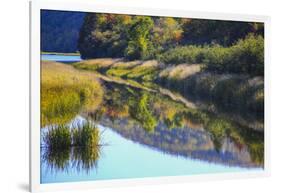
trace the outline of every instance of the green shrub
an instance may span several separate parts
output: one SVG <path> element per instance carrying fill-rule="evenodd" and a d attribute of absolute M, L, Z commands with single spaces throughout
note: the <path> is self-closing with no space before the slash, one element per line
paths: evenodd
<path fill-rule="evenodd" d="M 194 46 L 183 46 L 179 47 L 173 48 L 159 55 L 158 56 L 158 60 L 167 64 L 171 64 L 190 63 L 201 63 L 203 62 L 205 50 L 209 48 L 208 47 Z"/>
<path fill-rule="evenodd" d="M 194 63 L 204 63 L 205 65 L 204 69 L 210 71 L 221 73 L 231 73 L 248 74 L 254 76 L 259 75 L 264 76 L 264 38 L 261 36 L 257 36 L 250 34 L 244 39 L 240 39 L 237 43 L 232 46 L 228 47 L 223 47 L 219 45 L 207 46 L 183 46 L 174 48 L 167 51 L 159 55 L 158 54 L 158 59 L 163 62 L 167 64 Z"/>
<path fill-rule="evenodd" d="M 264 76 L 264 40 L 262 36 L 248 35 L 245 39 L 241 39 L 234 45 L 230 47 L 226 48 L 219 46 L 215 46 L 210 49 L 205 53 L 204 62 L 206 65 L 206 69 L 211 71 L 215 71 L 221 73 L 237 73 L 248 74 L 254 76 L 259 75 Z"/>
<path fill-rule="evenodd" d="M 231 59 L 231 52 L 230 48 L 225 48 L 221 46 L 217 45 L 207 50 L 206 51 L 204 57 L 204 63 L 206 64 L 206 68 L 211 71 L 214 71 L 220 73 L 227 72 L 227 70 L 226 68 L 229 63 L 230 65 Z"/>

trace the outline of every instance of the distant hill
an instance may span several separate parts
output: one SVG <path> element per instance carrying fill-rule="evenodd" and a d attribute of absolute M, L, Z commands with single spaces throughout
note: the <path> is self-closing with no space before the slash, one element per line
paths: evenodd
<path fill-rule="evenodd" d="M 77 41 L 79 36 L 79 32 L 84 19 L 85 13 L 69 11 L 60 11 L 46 10 L 42 10 L 41 13 L 41 51 L 52 52 L 66 52 L 64 53 L 73 52 L 77 52 Z"/>

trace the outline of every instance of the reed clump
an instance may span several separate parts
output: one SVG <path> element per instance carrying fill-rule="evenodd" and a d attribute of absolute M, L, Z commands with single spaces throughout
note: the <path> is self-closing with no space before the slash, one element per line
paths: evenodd
<path fill-rule="evenodd" d="M 53 149 L 65 149 L 71 147 L 92 147 L 97 146 L 99 145 L 100 137 L 100 133 L 96 125 L 95 125 L 89 121 L 85 121 L 85 122 L 78 123 L 74 125 L 68 125 L 64 124 L 60 125 L 54 125 L 50 126 L 46 132 L 44 133 L 43 140 L 46 147 Z"/>
<path fill-rule="evenodd" d="M 43 140 L 46 146 L 51 149 L 66 149 L 70 147 L 72 143 L 71 136 L 71 132 L 68 126 L 66 125 L 58 125 L 56 126 L 52 125 L 44 135 Z"/>
<path fill-rule="evenodd" d="M 74 127 L 72 131 L 72 140 L 73 146 L 82 147 L 90 147 L 97 146 L 99 145 L 100 137 L 100 133 L 97 127 L 98 126 L 93 125 L 90 121 L 85 122 L 87 123 L 81 124 L 82 123 L 77 124 Z"/>

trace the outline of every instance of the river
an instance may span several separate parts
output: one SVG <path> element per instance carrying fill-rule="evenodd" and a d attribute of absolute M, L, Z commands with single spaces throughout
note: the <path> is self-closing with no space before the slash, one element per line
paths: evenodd
<path fill-rule="evenodd" d="M 180 102 L 160 93 L 155 93 L 132 87 L 104 81 L 105 95 L 102 107 L 90 113 L 79 113 L 68 123 L 82 122 L 89 119 L 96 123 L 101 134 L 101 141 L 103 145 L 98 148 L 98 156 L 90 156 L 80 150 L 72 149 L 66 152 L 49 152 L 42 143 L 41 154 L 41 183 L 69 182 L 114 179 L 120 179 L 188 175 L 233 172 L 240 172 L 263 171 L 263 134 L 255 131 L 250 131 L 217 115 L 205 113 L 198 110 L 190 109 Z M 60 62 L 73 62 L 81 60 L 79 56 L 42 55 L 42 60 L 48 60 Z M 40 129 L 42 134 L 49 127 Z M 141 101 L 149 105 L 143 108 Z M 230 130 L 223 127 L 230 127 Z"/>

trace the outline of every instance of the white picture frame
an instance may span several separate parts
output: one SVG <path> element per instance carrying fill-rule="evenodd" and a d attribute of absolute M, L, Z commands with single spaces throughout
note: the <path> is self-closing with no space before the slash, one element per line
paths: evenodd
<path fill-rule="evenodd" d="M 90 188 L 129 186 L 155 184 L 177 183 L 210 180 L 234 179 L 269 176 L 270 172 L 270 117 L 269 113 L 270 101 L 270 79 L 269 75 L 270 67 L 270 18 L 266 16 L 233 14 L 198 12 L 183 10 L 170 10 L 134 7 L 123 7 L 104 5 L 88 1 L 67 1 L 35 0 L 30 3 L 30 191 L 35 192 L 59 190 L 70 190 Z M 264 22 L 265 28 L 265 103 L 265 141 L 264 170 L 257 172 L 230 173 L 210 174 L 187 176 L 163 177 L 159 177 L 136 179 L 131 179 L 109 180 L 66 183 L 40 184 L 40 98 L 40 9 L 87 12 L 104 13 L 116 13 L 140 15 L 161 16 L 183 17 L 190 18 L 211 19 L 222 20 L 243 21 Z"/>

